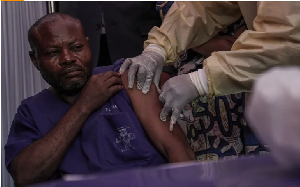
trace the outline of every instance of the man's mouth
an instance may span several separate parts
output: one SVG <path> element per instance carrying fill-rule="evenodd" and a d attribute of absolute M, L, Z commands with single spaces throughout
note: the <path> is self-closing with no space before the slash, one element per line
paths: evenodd
<path fill-rule="evenodd" d="M 75 77 L 79 75 L 83 72 L 82 69 L 83 68 L 78 67 L 74 67 L 72 68 L 64 69 L 66 70 L 62 72 L 62 76 L 66 78 L 70 78 Z"/>
<path fill-rule="evenodd" d="M 74 70 L 76 71 L 70 71 L 62 75 L 66 78 L 70 78 L 78 76 L 80 74 L 81 74 L 82 71 L 78 70 Z"/>

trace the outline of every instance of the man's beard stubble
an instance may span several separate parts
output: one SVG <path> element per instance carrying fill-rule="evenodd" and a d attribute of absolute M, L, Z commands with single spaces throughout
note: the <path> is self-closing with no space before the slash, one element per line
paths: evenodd
<path fill-rule="evenodd" d="M 82 77 L 81 80 L 72 83 L 66 84 L 68 83 L 63 83 L 59 78 L 55 78 L 55 77 L 52 73 L 48 72 L 40 72 L 44 80 L 55 89 L 58 94 L 70 96 L 74 96 L 78 94 L 84 87 L 87 81 L 88 81 L 92 74 L 92 72 L 91 68 L 87 68 Z"/>

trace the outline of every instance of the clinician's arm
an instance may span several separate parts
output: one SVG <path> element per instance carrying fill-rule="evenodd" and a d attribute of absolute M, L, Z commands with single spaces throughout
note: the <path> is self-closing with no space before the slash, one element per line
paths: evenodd
<path fill-rule="evenodd" d="M 198 46 L 206 42 L 215 36 L 220 31 L 224 28 L 233 23 L 241 17 L 241 13 L 237 2 L 214 1 L 212 2 L 208 1 L 202 2 L 194 2 L 184 1 L 186 2 L 175 1 L 165 17 L 161 27 L 155 27 L 148 33 L 148 39 L 145 43 L 145 47 L 151 44 L 156 44 L 164 48 L 167 55 L 167 59 L 166 63 L 174 62 L 177 58 L 179 53 L 183 52 L 184 50 Z"/>
<path fill-rule="evenodd" d="M 275 66 L 299 66 L 300 52 L 299 54 L 300 44 L 300 16 L 299 12 L 300 8 L 300 2 L 296 1 L 287 1 L 269 2 L 264 1 L 258 2 L 257 15 L 253 23 L 253 25 L 255 30 L 246 30 L 236 41 L 232 47 L 231 51 L 216 52 L 204 61 L 204 67 L 208 81 L 209 90 L 209 94 L 216 95 L 226 95 L 230 94 L 250 91 L 253 83 L 260 74 Z"/>
<path fill-rule="evenodd" d="M 128 89 L 127 78 L 127 71 L 121 75 L 121 80 L 125 89 L 131 100 L 134 110 L 144 129 L 157 149 L 164 155 L 169 162 L 179 162 L 186 161 L 195 160 L 195 155 L 188 143 L 186 137 L 183 132 L 181 128 L 178 124 L 174 125 L 174 128 L 172 132 L 169 129 L 170 118 L 164 122 L 160 120 L 159 115 L 161 111 L 162 107 L 160 102 L 158 98 L 159 95 L 156 88 L 154 84 L 152 83 L 150 90 L 148 94 L 144 94 L 136 88 L 136 82 L 132 89 Z"/>

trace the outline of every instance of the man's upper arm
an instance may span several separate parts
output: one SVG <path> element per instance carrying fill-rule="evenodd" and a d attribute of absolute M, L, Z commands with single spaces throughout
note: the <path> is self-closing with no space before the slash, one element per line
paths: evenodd
<path fill-rule="evenodd" d="M 21 105 L 18 109 L 13 121 L 12 124 L 8 138 L 7 143 L 4 148 L 5 150 L 5 165 L 10 174 L 12 170 L 11 166 L 11 163 L 18 154 L 25 148 L 35 141 L 41 138 L 41 135 L 36 126 L 31 118 L 30 112 L 26 106 L 27 105 Z"/>
<path fill-rule="evenodd" d="M 146 95 L 136 88 L 136 82 L 132 89 L 128 89 L 127 76 L 128 72 L 126 71 L 122 74 L 121 78 L 123 85 L 126 90 L 128 95 L 131 100 L 133 108 L 138 118 L 146 132 L 150 138 L 152 142 L 170 161 L 183 161 L 190 160 L 194 159 L 194 154 L 190 147 L 184 134 L 182 130 L 179 125 L 175 125 L 172 133 L 169 129 L 170 119 L 164 122 L 159 119 L 162 106 L 158 98 L 159 96 L 156 88 L 154 84 L 152 83 L 150 90 Z M 173 154 L 183 154 L 171 159 L 169 158 L 175 155 L 169 155 L 171 149 Z M 177 153 L 182 152 L 184 153 Z M 189 156 L 189 158 L 186 157 Z"/>

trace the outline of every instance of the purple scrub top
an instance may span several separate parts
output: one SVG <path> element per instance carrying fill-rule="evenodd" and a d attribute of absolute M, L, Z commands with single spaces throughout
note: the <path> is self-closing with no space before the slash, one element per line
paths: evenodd
<path fill-rule="evenodd" d="M 110 98 L 102 108 L 91 114 L 74 140 L 60 165 L 52 178 L 58 178 L 65 174 L 86 174 L 111 171 L 139 167 L 153 166 L 162 164 L 166 162 L 162 155 L 154 148 L 146 134 L 133 110 L 130 100 L 125 90 L 123 90 Z M 5 149 L 5 163 L 8 171 L 10 172 L 9 166 L 13 158 L 21 151 L 30 144 L 46 135 L 58 122 L 70 108 L 71 106 L 62 101 L 51 93 L 47 88 L 36 95 L 23 100 L 17 111 L 12 124 Z M 93 74 L 97 74 L 106 72 L 110 70 L 117 72 L 125 59 L 121 59 L 114 63 L 114 65 L 103 67 L 98 67 L 93 70 Z"/>

